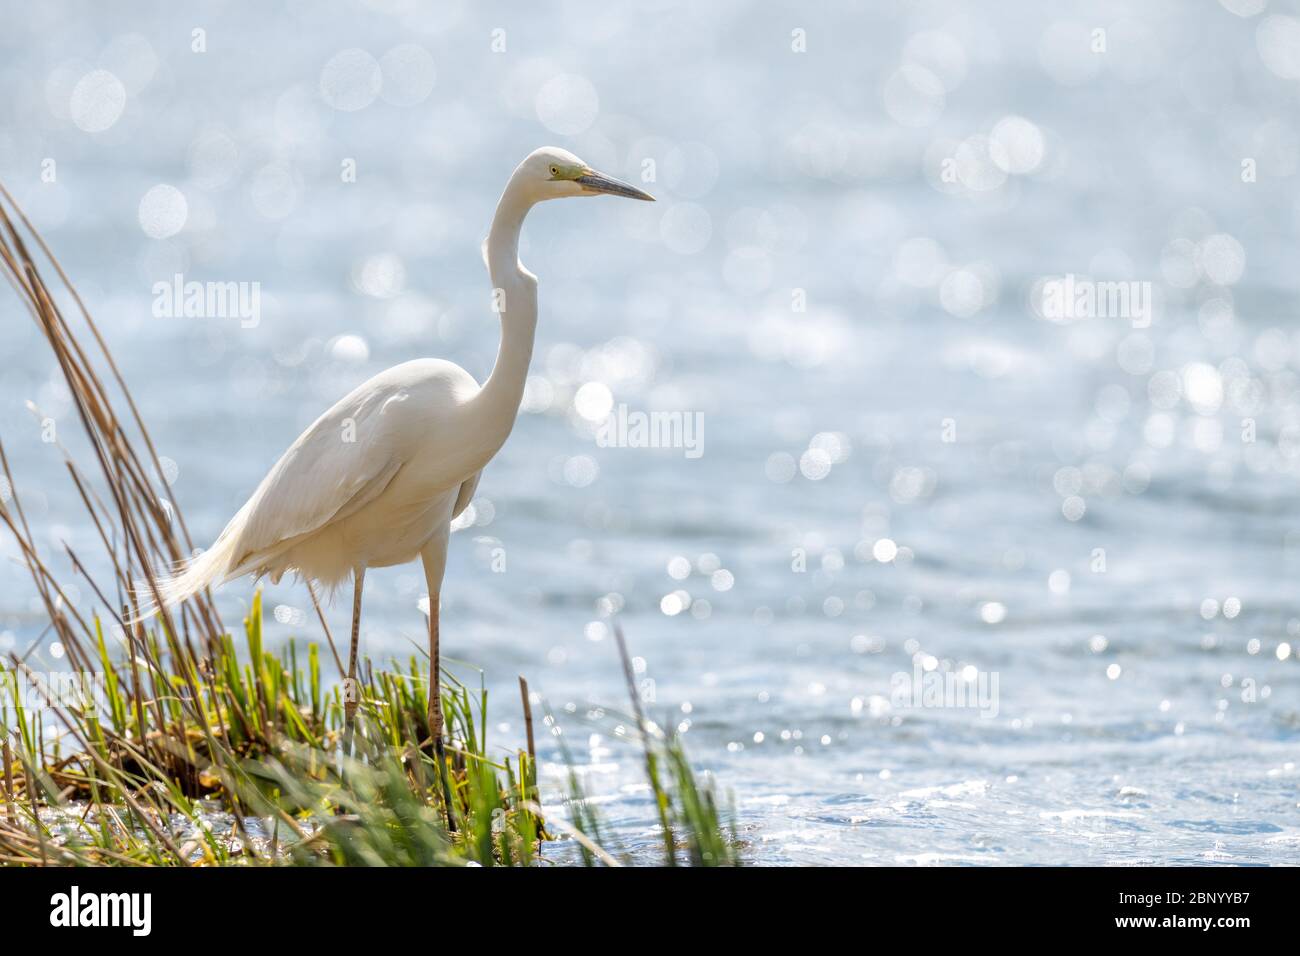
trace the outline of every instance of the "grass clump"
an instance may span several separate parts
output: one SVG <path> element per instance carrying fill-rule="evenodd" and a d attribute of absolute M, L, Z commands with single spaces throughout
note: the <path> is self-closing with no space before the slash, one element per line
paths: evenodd
<path fill-rule="evenodd" d="M 619 865 L 628 857 L 602 846 L 601 823 L 569 766 L 568 816 L 542 808 L 534 749 L 489 756 L 486 694 L 444 674 L 444 706 L 452 745 L 441 768 L 423 734 L 428 682 L 416 656 L 402 669 L 366 670 L 361 679 L 353 758 L 343 757 L 344 707 L 340 686 L 323 687 L 317 646 L 289 642 L 282 656 L 262 648 L 260 594 L 246 619 L 243 655 L 228 636 L 217 644 L 217 656 L 192 663 L 150 632 L 132 661 L 115 660 L 99 642 L 103 681 L 73 690 L 45 685 L 15 657 L 0 666 L 0 736 L 5 741 L 0 789 L 0 863 L 80 865 L 531 865 L 545 861 L 544 845 L 556 836 L 566 837 L 566 858 L 589 865 Z M 663 736 L 642 718 L 634 698 L 650 789 L 664 840 L 662 863 L 709 866 L 737 863 L 735 831 L 724 825 L 712 786 L 698 781 L 677 738 Z M 146 698 L 136 693 L 132 669 L 140 672 L 145 687 L 169 690 Z"/>

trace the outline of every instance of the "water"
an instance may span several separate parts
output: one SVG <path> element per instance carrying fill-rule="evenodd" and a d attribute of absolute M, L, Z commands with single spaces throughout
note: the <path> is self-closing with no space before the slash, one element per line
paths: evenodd
<path fill-rule="evenodd" d="M 1095 4 L 1084 16 L 1063 4 L 886 4 L 867 14 L 842 5 L 646 4 L 592 13 L 588 5 L 294 4 L 252 13 L 221 3 L 181 14 L 163 3 L 110 12 L 51 3 L 5 11 L 0 175 L 46 235 L 95 312 L 147 418 L 192 531 L 209 542 L 300 428 L 350 387 L 384 367 L 421 354 L 448 357 L 483 377 L 498 342 L 478 247 L 505 176 L 532 147 L 552 142 L 634 182 L 654 159 L 656 206 L 606 200 L 548 204 L 529 218 L 522 258 L 541 278 L 542 315 L 527 410 L 479 488 L 475 524 L 455 534 L 444 595 L 444 656 L 485 668 L 502 745 L 520 740 L 514 676 L 522 672 L 554 710 L 616 836 L 649 859 L 655 843 L 636 754 L 588 711 L 625 700 L 608 614 L 618 610 L 658 722 L 682 727 L 693 758 L 732 792 L 749 859 L 759 863 L 1293 863 L 1300 857 L 1296 799 L 1300 616 L 1295 597 L 1300 335 L 1295 334 L 1298 21 L 1241 1 L 1211 6 Z M 37 332 L 8 299 L 0 345 L 0 425 L 28 512 L 47 541 L 93 542 L 57 457 L 23 402 L 32 399 L 75 449 L 73 412 Z M 368 575 L 363 647 L 379 660 L 423 645 L 422 578 L 415 565 Z M 573 397 L 591 381 L 583 408 L 702 412 L 703 452 L 598 447 Z M 1062 275 L 1151 284 L 1150 328 L 1136 312 L 1085 319 L 1042 318 L 1041 282 Z M 155 319 L 153 284 L 185 277 L 260 284 L 260 318 Z M 981 708 L 911 706 L 892 680 L 928 666 L 998 690 Z M 0 567 L 0 643 L 24 650 L 42 631 L 24 571 L 9 561 Z M 272 639 L 319 635 L 303 588 L 268 587 Z M 219 597 L 232 622 L 251 593 L 240 583 Z M 346 627 L 346 595 L 330 610 L 336 633 Z"/>

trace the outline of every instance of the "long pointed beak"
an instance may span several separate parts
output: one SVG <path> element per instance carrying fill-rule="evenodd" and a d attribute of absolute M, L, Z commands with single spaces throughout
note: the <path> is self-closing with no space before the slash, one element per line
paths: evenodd
<path fill-rule="evenodd" d="M 593 170 L 579 177 L 574 181 L 590 192 L 609 194 L 646 201 L 655 201 L 653 196 L 626 183 L 599 172 Z"/>

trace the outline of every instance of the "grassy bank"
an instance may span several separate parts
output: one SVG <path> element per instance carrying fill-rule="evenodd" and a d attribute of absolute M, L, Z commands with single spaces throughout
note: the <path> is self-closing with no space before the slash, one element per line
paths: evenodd
<path fill-rule="evenodd" d="M 56 443 L 98 553 L 81 553 L 66 545 L 50 554 L 23 511 L 23 476 L 15 474 L 0 435 L 0 533 L 11 536 L 48 622 L 38 640 L 59 646 L 71 687 L 29 667 L 26 649 L 0 660 L 0 865 L 529 865 L 552 858 L 607 866 L 622 862 L 569 764 L 567 799 L 544 809 L 538 787 L 537 731 L 566 763 L 567 751 L 550 714 L 534 720 L 527 691 L 521 697 L 529 745 L 511 753 L 489 747 L 486 693 L 441 675 L 450 749 L 440 763 L 426 738 L 427 659 L 363 673 L 355 738 L 346 742 L 341 687 L 322 682 L 321 646 L 328 646 L 338 672 L 344 671 L 320 616 L 327 645 L 291 643 L 278 653 L 264 646 L 260 599 L 255 599 L 240 641 L 230 635 L 207 592 L 161 612 L 147 627 L 138 624 L 138 581 L 157 596 L 153 569 L 173 566 L 195 550 L 183 517 L 169 495 L 149 432 L 93 318 L 47 247 L 0 185 L 0 265 L 23 311 L 42 332 L 70 394 L 88 467 Z M 723 865 L 737 862 L 736 840 L 711 787 L 697 779 L 677 738 L 662 733 L 643 715 L 620 634 L 632 711 L 621 724 L 644 769 L 666 865 Z"/>
<path fill-rule="evenodd" d="M 342 687 L 322 685 L 319 646 L 290 642 L 281 655 L 263 648 L 260 598 L 255 598 L 241 647 L 226 636 L 214 657 L 192 660 L 178 643 L 146 632 L 130 659 L 114 659 L 101 632 L 94 681 L 84 685 L 52 683 L 12 658 L 0 670 L 0 733 L 7 742 L 0 784 L 0 862 L 11 865 L 530 865 L 552 859 L 613 866 L 629 860 L 606 836 L 569 765 L 570 792 L 551 809 L 541 806 L 535 745 L 509 753 L 488 746 L 488 695 L 444 675 L 444 698 L 451 746 L 440 768 L 424 736 L 428 672 L 414 656 L 404 669 L 364 670 L 351 759 L 345 757 Z M 635 699 L 627 747 L 638 746 L 664 841 L 659 858 L 666 865 L 727 865 L 737 862 L 736 836 L 720 814 L 714 789 L 696 778 L 677 739 L 660 734 L 638 713 Z M 533 709 L 525 686 L 519 705 L 531 730 Z M 537 721 L 550 737 L 557 728 L 549 715 Z"/>

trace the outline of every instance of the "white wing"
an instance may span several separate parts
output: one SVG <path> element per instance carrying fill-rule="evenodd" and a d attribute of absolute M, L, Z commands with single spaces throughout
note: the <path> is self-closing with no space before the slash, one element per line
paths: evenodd
<path fill-rule="evenodd" d="M 435 435 L 450 446 L 469 443 L 468 436 L 444 430 L 450 422 L 446 414 L 464 404 L 479 388 L 471 376 L 455 364 L 435 359 L 419 359 L 390 368 L 359 386 L 315 421 L 284 454 L 210 548 L 173 576 L 160 578 L 157 591 L 142 583 L 136 587 L 142 617 L 152 613 L 157 603 L 172 606 L 208 586 L 248 573 L 264 573 L 274 559 L 304 538 L 358 511 L 383 493 L 405 465 L 415 462 L 423 448 L 426 460 Z M 466 483 L 455 510 L 460 511 L 472 495 L 472 483 Z"/>
<path fill-rule="evenodd" d="M 408 417 L 401 414 L 411 397 L 405 381 L 386 381 L 386 373 L 363 384 L 316 420 L 283 455 L 218 540 L 234 534 L 228 567 L 231 574 L 242 573 L 249 562 L 258 563 L 259 557 L 352 514 L 382 493 L 406 461 L 411 440 Z"/>

